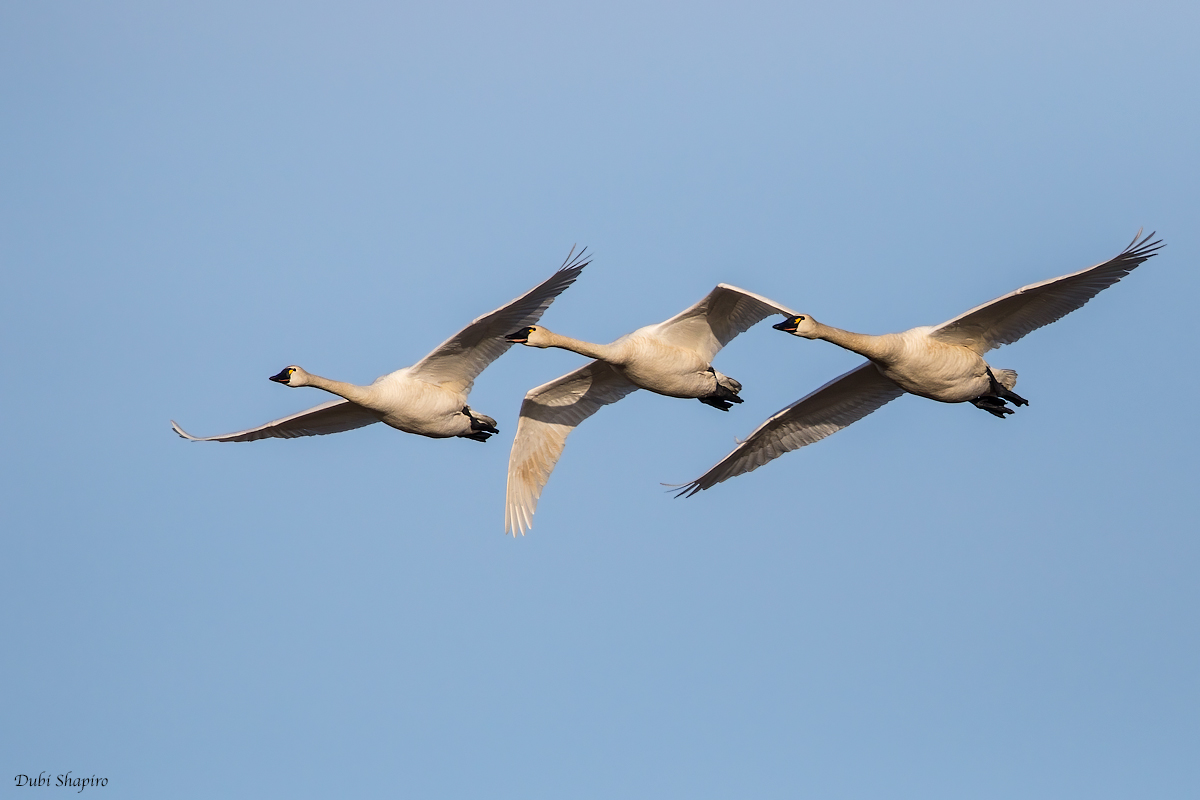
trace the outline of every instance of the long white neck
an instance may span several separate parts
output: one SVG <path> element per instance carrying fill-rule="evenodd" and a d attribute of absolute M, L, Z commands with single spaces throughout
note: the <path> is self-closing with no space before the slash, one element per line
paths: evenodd
<path fill-rule="evenodd" d="M 883 337 L 851 332 L 814 321 L 818 331 L 814 337 L 827 341 L 873 360 L 885 360 L 890 353 L 892 348 L 888 346 L 888 341 Z"/>
<path fill-rule="evenodd" d="M 612 345 L 606 345 L 591 343 L 556 334 L 544 328 L 539 329 L 543 335 L 537 346 L 565 349 L 592 358 L 613 362 L 619 359 L 621 353 Z"/>
<path fill-rule="evenodd" d="M 307 373 L 305 385 L 313 386 L 357 403 L 363 404 L 368 398 L 369 388 L 345 382 L 328 379 L 311 373 Z"/>

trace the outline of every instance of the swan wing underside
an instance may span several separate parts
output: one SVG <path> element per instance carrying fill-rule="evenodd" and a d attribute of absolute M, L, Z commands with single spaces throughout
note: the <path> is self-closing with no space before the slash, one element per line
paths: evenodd
<path fill-rule="evenodd" d="M 509 462 L 505 514 L 505 531 L 524 534 L 530 528 L 539 497 L 564 448 L 566 439 L 576 426 L 603 406 L 614 403 L 638 388 L 606 362 L 596 360 L 568 374 L 528 392 L 523 402 Z"/>
<path fill-rule="evenodd" d="M 292 438 L 337 433 L 363 427 L 380 421 L 379 417 L 364 407 L 344 399 L 338 399 L 248 430 L 211 437 L 198 437 L 188 434 L 172 420 L 171 424 L 174 431 L 183 438 L 195 441 L 244 442 L 268 438 Z"/>
<path fill-rule="evenodd" d="M 1155 254 L 1163 246 L 1161 240 L 1150 241 L 1155 233 L 1142 238 L 1140 230 L 1130 245 L 1116 257 L 1081 271 L 1029 285 L 973 309 L 935 328 L 930 335 L 943 342 L 968 347 L 981 355 L 994 348 L 1015 342 L 1034 330 L 1054 322 L 1085 304 L 1098 293 L 1118 281 Z"/>
<path fill-rule="evenodd" d="M 690 496 L 728 479 L 754 470 L 785 453 L 816 442 L 861 419 L 904 393 L 900 387 L 882 375 L 870 361 L 842 375 L 768 418 L 730 453 L 702 476 L 681 488 L 677 496 Z"/>
<path fill-rule="evenodd" d="M 793 311 L 763 296 L 726 284 L 719 284 L 707 296 L 691 307 L 659 325 L 656 333 L 664 340 L 675 345 L 696 350 L 709 361 L 736 336 L 767 317 L 775 314 L 794 315 Z"/>
<path fill-rule="evenodd" d="M 591 260 L 581 251 L 577 256 L 573 248 L 562 266 L 550 278 L 504 306 L 475 320 L 410 368 L 409 373 L 412 377 L 456 391 L 468 392 L 475 379 L 483 370 L 512 346 L 503 336 L 536 323 L 558 295 L 573 283 Z"/>

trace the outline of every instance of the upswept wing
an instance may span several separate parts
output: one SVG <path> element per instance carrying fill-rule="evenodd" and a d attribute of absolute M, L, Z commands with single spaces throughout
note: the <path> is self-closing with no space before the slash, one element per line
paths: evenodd
<path fill-rule="evenodd" d="M 690 496 L 730 478 L 752 471 L 787 452 L 818 441 L 861 419 L 904 393 L 900 387 L 882 375 L 874 365 L 869 361 L 833 380 L 770 417 L 723 459 L 699 478 L 681 488 L 677 496 Z"/>
<path fill-rule="evenodd" d="M 541 284 L 504 306 L 475 320 L 410 368 L 409 373 L 412 377 L 456 391 L 468 392 L 477 376 L 490 364 L 513 345 L 502 337 L 521 328 L 535 324 L 557 296 L 573 283 L 590 261 L 583 250 L 577 256 L 573 249 L 558 271 Z"/>
<path fill-rule="evenodd" d="M 736 336 L 767 317 L 775 314 L 794 315 L 794 311 L 760 295 L 726 284 L 718 284 L 706 297 L 691 307 L 657 326 L 657 334 L 666 341 L 677 346 L 695 349 L 709 361 Z"/>
<path fill-rule="evenodd" d="M 575 427 L 605 405 L 614 403 L 638 388 L 606 362 L 596 360 L 566 375 L 529 391 L 523 402 L 509 462 L 505 516 L 505 531 L 523 534 L 532 527 L 532 517 L 542 490 L 562 453 L 567 437 Z"/>
<path fill-rule="evenodd" d="M 363 427 L 380 421 L 379 417 L 364 407 L 344 399 L 338 399 L 268 423 L 258 427 L 234 433 L 210 437 L 195 437 L 185 432 L 175 421 L 171 421 L 172 428 L 181 437 L 194 441 L 245 442 L 268 438 L 292 438 L 337 433 Z"/>
<path fill-rule="evenodd" d="M 1163 246 L 1161 240 L 1150 241 L 1155 233 L 1142 238 L 1140 229 L 1133 241 L 1122 253 L 1110 260 L 1078 272 L 1029 285 L 973 309 L 935 328 L 930 335 L 943 342 L 969 347 L 980 355 L 1004 344 L 1011 344 L 1034 330 L 1054 322 L 1085 304 L 1102 290 L 1114 284 L 1153 255 Z"/>

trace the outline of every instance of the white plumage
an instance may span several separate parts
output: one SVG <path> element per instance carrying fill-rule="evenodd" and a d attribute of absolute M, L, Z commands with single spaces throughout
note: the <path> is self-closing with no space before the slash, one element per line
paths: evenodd
<path fill-rule="evenodd" d="M 511 335 L 508 340 L 539 348 L 558 347 L 597 359 L 581 368 L 528 392 L 523 402 L 509 463 L 505 523 L 505 531 L 524 534 L 530 527 L 540 494 L 563 451 L 568 434 L 579 424 L 603 406 L 615 402 L 639 388 L 674 397 L 698 399 L 723 411 L 739 402 L 740 383 L 712 369 L 710 360 L 734 337 L 771 314 L 792 312 L 772 300 L 722 283 L 701 301 L 665 322 L 639 329 L 607 345 L 594 344 L 557 335 L 541 327 L 528 327 Z"/>
<path fill-rule="evenodd" d="M 970 402 L 1000 418 L 1013 411 L 1005 402 L 1023 405 L 1027 402 L 1012 391 L 1018 377 L 1014 371 L 990 368 L 981 355 L 1004 344 L 1009 344 L 1079 308 L 1155 254 L 1163 244 L 1139 233 L 1127 248 L 1115 258 L 1079 272 L 1032 284 L 979 306 L 939 326 L 916 328 L 900 333 L 875 336 L 853 333 L 824 325 L 805 315 L 795 315 L 774 327 L 804 338 L 826 340 L 867 357 L 868 361 L 828 383 L 768 418 L 731 452 L 707 472 L 681 489 L 679 496 L 689 496 L 728 479 L 753 470 L 787 452 L 823 439 L 907 392 L 944 402 Z"/>
<path fill-rule="evenodd" d="M 185 432 L 172 420 L 172 427 L 180 436 L 195 441 L 246 442 L 270 437 L 287 438 L 336 433 L 380 422 L 403 431 L 434 438 L 461 437 L 483 441 L 496 432 L 495 420 L 469 409 L 466 399 L 477 375 L 512 346 L 503 336 L 517 327 L 537 322 L 556 297 L 575 281 L 589 261 L 573 250 L 564 263 L 549 279 L 503 307 L 474 320 L 416 364 L 380 377 L 366 387 L 323 378 L 292 365 L 270 379 L 292 387 L 315 386 L 343 398 L 244 431 L 212 437 L 195 437 Z"/>

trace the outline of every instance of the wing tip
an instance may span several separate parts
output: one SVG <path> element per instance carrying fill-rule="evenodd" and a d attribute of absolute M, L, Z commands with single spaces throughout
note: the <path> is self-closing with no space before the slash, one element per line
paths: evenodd
<path fill-rule="evenodd" d="M 685 484 L 673 484 L 660 482 L 661 486 L 665 487 L 665 492 L 670 493 L 674 493 L 675 499 L 682 497 L 687 497 L 707 487 L 700 487 L 700 478 Z"/>
<path fill-rule="evenodd" d="M 588 255 L 586 246 L 579 251 L 577 255 L 575 252 L 577 245 L 573 244 L 571 250 L 557 272 L 576 271 L 580 271 L 589 264 L 594 257 L 594 254 Z"/>
<path fill-rule="evenodd" d="M 1142 233 L 1145 228 L 1140 228 L 1131 242 L 1122 252 L 1120 256 L 1129 257 L 1144 260 L 1154 256 L 1165 244 L 1161 238 L 1151 241 L 1156 235 L 1156 230 L 1143 237 Z"/>
<path fill-rule="evenodd" d="M 180 427 L 176 421 L 170 420 L 171 426 L 174 432 L 180 436 L 180 437 L 190 441 L 201 441 L 201 438 L 193 436 L 187 433 Z"/>
<path fill-rule="evenodd" d="M 506 517 L 504 534 L 511 537 L 515 540 L 519 534 L 523 538 L 532 527 L 531 520 L 524 518 L 519 514 L 514 512 L 513 508 L 506 508 Z"/>

